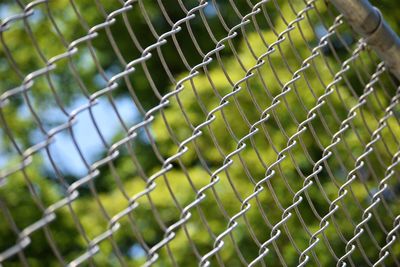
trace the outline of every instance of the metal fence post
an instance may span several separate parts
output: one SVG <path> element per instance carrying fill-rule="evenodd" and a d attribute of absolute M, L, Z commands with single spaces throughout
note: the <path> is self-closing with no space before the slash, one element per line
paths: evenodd
<path fill-rule="evenodd" d="M 331 2 L 345 18 L 352 27 L 354 31 L 364 37 L 368 45 L 369 45 L 376 51 L 379 56 L 387 65 L 390 71 L 400 80 L 400 39 L 397 35 L 386 22 L 378 9 L 370 4 L 368 0 L 330 0 Z"/>

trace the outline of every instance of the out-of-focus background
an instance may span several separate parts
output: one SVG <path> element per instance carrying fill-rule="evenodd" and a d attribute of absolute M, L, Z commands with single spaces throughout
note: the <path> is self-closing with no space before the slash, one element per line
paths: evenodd
<path fill-rule="evenodd" d="M 338 25 L 311 65 L 291 87 L 291 91 L 271 114 L 271 119 L 259 125 L 259 130 L 237 155 L 227 156 L 237 149 L 239 140 L 246 136 L 285 85 L 335 23 L 336 11 L 329 1 L 317 0 L 308 5 L 303 1 L 270 1 L 262 5 L 262 11 L 250 18 L 251 22 L 237 29 L 235 38 L 224 41 L 224 48 L 213 56 L 214 61 L 199 70 L 200 74 L 183 82 L 184 90 L 169 99 L 165 108 L 155 114 L 150 126 L 139 128 L 131 140 L 119 148 L 119 156 L 97 168 L 94 163 L 107 157 L 112 145 L 131 135 L 130 128 L 149 118 L 144 114 L 160 103 L 162 96 L 176 89 L 179 80 L 189 75 L 191 68 L 204 61 L 205 54 L 251 11 L 257 1 L 243 0 L 212 0 L 195 17 L 180 25 L 181 31 L 165 38 L 167 42 L 151 52 L 152 58 L 135 65 L 135 70 L 117 81 L 119 85 L 92 101 L 94 95 L 110 85 L 110 79 L 125 69 L 126 64 L 142 56 L 143 50 L 153 44 L 191 9 L 200 3 L 193 0 L 133 1 L 131 9 L 116 16 L 113 25 L 96 29 L 96 38 L 79 43 L 76 53 L 57 62 L 53 70 L 30 81 L 29 74 L 48 66 L 49 60 L 68 51 L 72 42 L 88 34 L 91 28 L 104 22 L 109 14 L 123 6 L 124 2 L 115 0 L 37 1 L 30 16 L 10 20 L 0 32 L 0 93 L 8 98 L 0 108 L 0 166 L 2 170 L 0 188 L 0 253 L 17 244 L 22 231 L 43 217 L 45 209 L 69 195 L 70 186 L 98 169 L 98 175 L 78 188 L 79 196 L 69 204 L 55 210 L 55 219 L 31 234 L 29 245 L 0 264 L 7 266 L 56 266 L 69 263 L 86 252 L 92 241 L 109 229 L 111 218 L 131 205 L 129 197 L 138 195 L 152 185 L 148 179 L 167 167 L 165 160 L 179 152 L 183 141 L 195 134 L 194 128 L 209 119 L 210 112 L 221 103 L 222 97 L 235 90 L 234 84 L 246 75 L 247 70 L 259 63 L 258 57 L 267 52 L 286 30 L 296 25 L 264 60 L 266 64 L 254 70 L 254 78 L 241 84 L 242 91 L 233 96 L 211 124 L 201 129 L 203 134 L 187 144 L 188 151 L 174 161 L 165 174 L 156 176 L 155 187 L 149 194 L 138 198 L 132 211 L 118 220 L 120 228 L 99 244 L 99 252 L 83 264 L 100 266 L 139 265 L 147 262 L 149 250 L 166 238 L 167 228 L 182 219 L 183 209 L 202 196 L 198 190 L 210 183 L 212 174 L 231 159 L 233 163 L 218 175 L 219 181 L 204 193 L 207 197 L 190 210 L 191 218 L 174 231 L 174 238 L 158 250 L 157 266 L 196 266 L 200 258 L 213 249 L 216 238 L 231 226 L 230 219 L 241 210 L 243 201 L 257 189 L 257 182 L 269 174 L 268 170 L 313 107 L 357 46 L 359 38 L 346 23 Z M 365 90 L 380 61 L 369 47 L 360 52 L 317 114 L 294 148 L 274 167 L 275 175 L 262 185 L 266 189 L 250 202 L 251 208 L 237 219 L 238 226 L 223 239 L 225 245 L 210 259 L 211 265 L 240 266 L 253 260 L 259 255 L 260 246 L 271 237 L 273 226 L 282 219 L 283 211 L 293 204 L 295 193 L 300 190 L 335 133 Z M 262 261 L 270 266 L 297 265 L 301 252 L 314 241 L 311 237 L 321 226 L 321 219 L 330 211 L 331 205 L 372 136 L 399 84 L 389 73 L 384 72 L 363 106 L 346 131 L 314 183 L 303 196 L 303 200 L 280 229 L 281 235 L 267 247 L 271 249 Z M 397 105 L 372 153 L 365 158 L 365 166 L 356 172 L 357 180 L 353 182 L 316 246 L 309 261 L 311 265 L 335 266 L 337 258 L 345 253 L 346 246 L 379 184 L 399 147 L 399 109 Z M 395 216 L 400 212 L 400 181 L 397 169 L 382 198 L 351 256 L 353 266 L 368 266 L 376 260 Z M 372 1 L 380 10 L 393 29 L 399 34 L 400 26 L 397 1 Z M 0 4 L 1 22 L 17 14 L 22 14 L 30 2 L 3 0 Z M 51 142 L 23 162 L 23 152 L 46 141 L 56 127 L 73 121 L 73 125 L 51 136 Z M 400 248 L 398 242 L 386 262 L 387 266 L 395 266 Z M 7 94 L 25 86 L 30 89 L 8 96 Z M 298 22 L 291 24 L 302 10 L 307 10 Z M 77 113 L 71 113 L 88 104 L 92 106 Z"/>

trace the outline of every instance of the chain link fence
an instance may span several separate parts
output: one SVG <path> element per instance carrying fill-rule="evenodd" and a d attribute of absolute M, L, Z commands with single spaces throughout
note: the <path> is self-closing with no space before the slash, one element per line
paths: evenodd
<path fill-rule="evenodd" d="M 30 1 L 16 0 L 0 2 L 0 137 L 0 266 L 315 266 L 400 266 L 400 177 L 399 173 L 400 153 L 400 91 L 399 82 L 364 37 L 358 35 L 329 1 L 229 0 L 194 1 L 90 0 Z M 383 2 L 381 11 L 390 23 L 397 20 L 393 7 L 397 5 Z"/>

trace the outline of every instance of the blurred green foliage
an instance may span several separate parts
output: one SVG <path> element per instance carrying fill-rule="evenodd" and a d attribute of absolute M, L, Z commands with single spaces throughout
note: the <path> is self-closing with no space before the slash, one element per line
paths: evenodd
<path fill-rule="evenodd" d="M 199 189 L 210 183 L 211 175 L 224 164 L 227 156 L 237 148 L 239 140 L 248 134 L 252 125 L 263 116 L 263 111 L 273 104 L 272 100 L 311 54 L 321 36 L 317 29 L 324 33 L 335 22 L 332 7 L 320 1 L 286 38 L 254 73 L 254 77 L 241 84 L 239 89 L 233 85 L 246 76 L 246 71 L 259 63 L 258 59 L 288 26 L 305 4 L 300 1 L 270 1 L 250 24 L 239 31 L 236 39 L 225 43 L 225 48 L 201 74 L 183 83 L 184 89 L 175 97 L 170 97 L 168 107 L 155 117 L 154 123 L 124 147 L 115 161 L 100 168 L 100 174 L 93 181 L 79 189 L 80 197 L 70 205 L 57 210 L 55 220 L 31 236 L 31 243 L 25 250 L 6 261 L 3 266 L 19 266 L 26 261 L 32 266 L 58 266 L 59 262 L 68 263 L 86 251 L 89 242 L 106 231 L 112 217 L 131 205 L 129 198 L 148 188 L 146 180 L 162 168 L 161 157 L 165 159 L 179 153 L 179 145 L 194 133 L 194 128 L 207 120 L 211 111 L 221 104 L 222 97 L 236 90 L 210 125 L 202 128 L 202 134 L 187 145 L 188 149 L 174 164 L 169 172 L 156 178 L 154 190 L 147 196 L 140 197 L 134 210 L 119 220 L 120 230 L 100 244 L 100 252 L 87 263 L 102 266 L 135 265 L 146 262 L 146 251 L 164 238 L 166 228 L 180 220 L 182 209 L 196 200 Z M 219 181 L 214 188 L 205 191 L 206 198 L 195 208 L 191 208 L 188 222 L 176 229 L 174 239 L 160 250 L 159 266 L 172 266 L 171 257 L 181 266 L 196 266 L 195 258 L 210 251 L 217 236 L 227 229 L 230 218 L 240 211 L 244 199 L 254 192 L 256 183 L 265 177 L 267 168 L 277 160 L 277 154 L 287 146 L 289 139 L 298 129 L 334 77 L 357 44 L 344 24 L 330 40 L 329 44 L 304 72 L 277 106 L 240 153 L 232 157 L 233 164 L 219 175 Z M 1 111 L 2 129 L 3 148 L 0 152 L 8 158 L 7 167 L 19 163 L 15 146 L 22 151 L 38 141 L 32 137 L 40 123 L 48 130 L 68 119 L 68 114 L 56 121 L 40 117 L 49 107 L 66 108 L 78 98 L 89 95 L 103 88 L 112 75 L 122 71 L 126 63 L 140 56 L 144 48 L 156 42 L 159 35 L 171 29 L 171 24 L 186 15 L 176 1 L 139 1 L 125 16 L 119 16 L 108 30 L 99 31 L 98 37 L 79 48 L 79 52 L 69 59 L 60 61 L 53 73 L 37 79 L 26 96 L 16 95 Z M 240 266 L 243 260 L 249 262 L 258 256 L 260 244 L 270 239 L 272 226 L 281 220 L 283 210 L 293 204 L 293 195 L 301 189 L 305 178 L 313 172 L 313 168 L 351 108 L 356 104 L 378 62 L 372 52 L 364 50 L 318 111 L 316 119 L 307 124 L 308 129 L 297 140 L 296 146 L 285 154 L 286 158 L 273 168 L 275 175 L 263 185 L 265 190 L 250 202 L 251 207 L 244 217 L 237 218 L 238 227 L 224 239 L 224 246 L 217 256 L 210 259 L 213 266 L 222 260 L 226 266 Z M 320 228 L 321 218 L 329 212 L 329 206 L 368 142 L 396 88 L 388 74 L 384 74 L 380 82 L 350 124 L 351 128 L 342 135 L 340 142 L 311 187 L 302 195 L 303 201 L 292 213 L 292 217 L 280 228 L 282 232 L 279 238 L 269 246 L 270 251 L 263 261 L 269 265 L 296 265 L 300 254 L 309 244 L 310 236 Z M 1 34 L 0 71 L 2 78 L 1 93 L 20 85 L 27 74 L 45 66 L 48 59 L 65 51 L 73 40 L 85 35 L 91 27 L 104 21 L 107 15 L 122 5 L 117 1 L 64 1 L 49 1 L 36 7 L 34 15 L 26 20 L 17 21 Z M 182 27 L 182 31 L 161 48 L 152 52 L 154 56 L 120 84 L 108 97 L 130 97 L 136 104 L 142 121 L 145 111 L 159 103 L 160 96 L 175 89 L 176 82 L 188 75 L 190 68 L 202 61 L 202 56 L 215 47 L 213 40 L 219 40 L 228 34 L 223 23 L 231 27 L 240 22 L 240 16 L 250 12 L 249 1 L 234 1 L 237 10 L 233 9 L 233 1 L 216 1 L 225 23 L 211 9 Z M 17 242 L 19 232 L 42 217 L 45 209 L 66 195 L 68 184 L 80 179 L 67 173 L 46 170 L 43 163 L 48 154 L 36 154 L 31 164 L 8 177 L 5 185 L 0 188 L 0 253 Z M 352 238 L 355 225 L 361 220 L 362 211 L 371 203 L 371 197 L 398 147 L 399 125 L 397 117 L 391 117 L 371 154 L 366 157 L 366 167 L 357 173 L 358 179 L 348 187 L 349 191 L 315 248 L 309 263 L 333 267 L 336 261 L 332 254 L 343 255 L 345 251 L 345 240 Z M 383 228 L 390 230 L 393 216 L 400 213 L 399 196 L 384 201 L 374 212 L 367 232 L 361 236 L 359 244 L 371 260 L 375 260 L 386 237 Z M 388 1 L 377 4 L 395 29 L 399 27 L 393 4 Z M 21 12 L 22 1 L 0 3 L 1 9 L 10 14 Z M 351 256 L 355 266 L 364 266 L 367 262 L 358 247 Z M 28 99 L 39 116 L 36 120 L 24 111 Z M 398 181 L 389 180 L 388 184 L 395 194 Z M 197 1 L 184 1 L 186 10 L 196 5 Z M 399 244 L 393 246 L 393 257 L 400 255 Z M 210 36 L 204 24 L 205 18 L 214 36 Z M 114 137 L 117 142 L 127 133 L 121 132 Z M 192 42 L 191 31 L 198 42 L 197 47 Z M 388 257 L 387 265 L 393 264 L 393 258 Z M 60 28 L 58 33 L 50 19 Z M 148 27 L 147 19 L 154 28 Z"/>

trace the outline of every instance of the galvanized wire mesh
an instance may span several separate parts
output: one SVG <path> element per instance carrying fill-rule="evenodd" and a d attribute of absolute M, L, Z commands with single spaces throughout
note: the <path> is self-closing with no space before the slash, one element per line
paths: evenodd
<path fill-rule="evenodd" d="M 399 266 L 400 195 L 399 109 L 400 87 L 366 43 L 355 34 L 329 3 L 317 0 L 305 1 L 217 1 L 99 1 L 18 1 L 0 3 L 0 54 L 1 87 L 0 108 L 3 168 L 0 177 L 0 266 L 95 265 L 172 266 L 191 265 L 210 266 L 294 266 L 314 265 L 321 266 Z M 121 109 L 122 98 L 135 115 L 133 119 Z M 97 106 L 107 106 L 103 113 Z M 95 146 L 97 153 L 89 155 Z"/>

